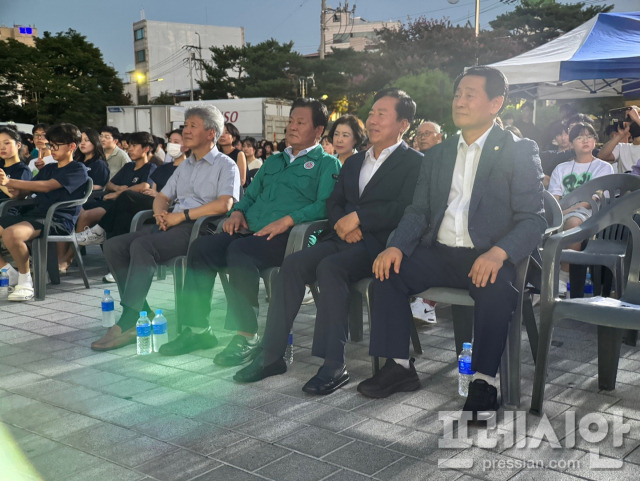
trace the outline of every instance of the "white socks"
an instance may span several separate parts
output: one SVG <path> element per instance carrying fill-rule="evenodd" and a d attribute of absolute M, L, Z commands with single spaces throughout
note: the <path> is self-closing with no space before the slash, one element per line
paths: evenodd
<path fill-rule="evenodd" d="M 208 330 L 208 326 L 207 328 L 200 328 L 190 327 L 191 331 L 195 334 L 201 334 L 207 331 Z"/>
<path fill-rule="evenodd" d="M 18 273 L 18 285 L 23 285 L 33 287 L 33 283 L 31 275 L 29 271 L 26 274 Z"/>
<path fill-rule="evenodd" d="M 97 224 L 91 228 L 92 232 L 97 235 L 101 235 L 105 233 L 105 230 L 99 225 Z"/>
<path fill-rule="evenodd" d="M 400 359 L 394 358 L 394 361 L 399 365 L 403 367 L 408 370 L 410 369 L 410 360 L 408 359 Z"/>
<path fill-rule="evenodd" d="M 249 345 L 254 346 L 252 345 L 256 345 L 259 340 L 257 333 L 256 333 L 250 338 L 245 336 Z"/>
<path fill-rule="evenodd" d="M 497 388 L 496 383 L 496 377 L 494 377 L 484 374 L 477 372 L 473 375 L 473 380 L 480 379 L 485 381 L 489 384 Z"/>

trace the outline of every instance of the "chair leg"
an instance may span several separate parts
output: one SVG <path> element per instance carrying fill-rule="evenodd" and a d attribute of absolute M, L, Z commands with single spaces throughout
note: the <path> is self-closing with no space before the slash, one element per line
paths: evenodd
<path fill-rule="evenodd" d="M 523 302 L 523 321 L 525 325 L 533 358 L 535 364 L 536 362 L 539 340 L 538 328 L 537 327 L 532 303 L 530 295 L 525 295 Z"/>
<path fill-rule="evenodd" d="M 166 278 L 166 273 L 167 271 L 166 266 L 162 265 L 159 265 L 157 269 L 157 280 L 165 280 Z"/>
<path fill-rule="evenodd" d="M 451 305 L 454 328 L 454 336 L 456 348 L 456 356 L 459 355 L 462 350 L 462 346 L 464 342 L 471 342 L 473 333 L 473 307 L 469 306 Z"/>
<path fill-rule="evenodd" d="M 414 352 L 417 354 L 423 354 L 423 350 L 422 349 L 421 344 L 415 323 L 416 322 L 412 319 L 411 318 L 410 331 L 411 339 L 413 347 Z"/>
<path fill-rule="evenodd" d="M 349 301 L 349 311 L 348 315 L 349 323 L 349 334 L 352 342 L 360 342 L 363 338 L 363 300 L 361 295 L 353 289 L 351 289 Z"/>
<path fill-rule="evenodd" d="M 90 287 L 89 283 L 84 266 L 83 259 L 76 241 L 75 238 L 72 241 L 72 243 L 79 270 L 85 286 L 88 290 Z"/>
<path fill-rule="evenodd" d="M 47 271 L 52 285 L 56 285 L 60 284 L 60 278 L 58 264 L 57 243 L 47 242 Z"/>
<path fill-rule="evenodd" d="M 34 292 L 36 300 L 44 300 L 46 295 L 46 284 L 47 242 L 41 238 L 35 238 L 32 243 L 32 249 L 34 272 Z"/>
<path fill-rule="evenodd" d="M 186 258 L 181 258 L 175 261 L 173 269 L 174 293 L 174 307 L 176 315 L 177 323 L 177 331 L 179 335 L 182 331 L 181 316 L 180 317 L 179 306 L 182 304 L 179 302 L 179 298 L 182 294 L 184 282 L 184 276 L 186 268 L 185 264 L 186 262 Z"/>
<path fill-rule="evenodd" d="M 540 320 L 539 341 L 537 353 L 531 404 L 530 413 L 538 416 L 542 416 L 542 410 L 544 398 L 548 361 L 548 357 L 551 341 L 553 328 L 552 311 L 543 306 L 541 309 Z"/>
<path fill-rule="evenodd" d="M 502 404 L 509 409 L 518 409 L 520 404 L 520 391 L 521 373 L 520 356 L 521 334 L 521 318 L 517 313 L 510 324 L 507 341 L 500 365 L 500 381 L 502 400 Z"/>
<path fill-rule="evenodd" d="M 603 390 L 614 390 L 615 388 L 621 346 L 622 334 L 623 330 L 621 329 L 604 326 L 598 326 L 598 372 L 599 388 Z"/>

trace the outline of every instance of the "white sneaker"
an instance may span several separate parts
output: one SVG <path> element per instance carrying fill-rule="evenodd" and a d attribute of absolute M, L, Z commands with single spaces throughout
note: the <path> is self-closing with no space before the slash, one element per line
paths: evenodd
<path fill-rule="evenodd" d="M 559 278 L 559 288 L 558 295 L 561 297 L 565 297 L 567 294 L 567 285 L 569 281 L 569 272 L 564 271 L 560 271 Z"/>
<path fill-rule="evenodd" d="M 423 299 L 421 298 L 416 298 L 411 304 L 411 308 L 412 314 L 414 319 L 425 322 L 425 323 L 434 324 L 437 322 L 436 318 L 435 307 L 432 306 Z"/>
<path fill-rule="evenodd" d="M 25 301 L 32 300 L 34 296 L 34 289 L 32 285 L 23 285 L 17 284 L 13 291 L 9 294 L 7 299 L 10 301 Z"/>
<path fill-rule="evenodd" d="M 104 229 L 99 226 L 95 226 L 91 228 L 87 227 L 81 232 L 75 234 L 76 240 L 78 244 L 82 246 L 93 245 L 98 245 L 104 243 L 106 238 Z"/>
<path fill-rule="evenodd" d="M 103 276 L 103 282 L 108 283 L 115 283 L 116 281 L 114 277 L 111 273 L 106 274 L 108 275 Z"/>

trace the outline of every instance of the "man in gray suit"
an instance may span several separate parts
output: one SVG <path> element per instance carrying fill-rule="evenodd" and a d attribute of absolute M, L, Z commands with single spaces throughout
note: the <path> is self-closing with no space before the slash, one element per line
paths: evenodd
<path fill-rule="evenodd" d="M 517 300 L 514 265 L 528 256 L 541 240 L 546 224 L 543 213 L 542 172 L 536 144 L 528 139 L 518 139 L 494 123 L 507 95 L 508 85 L 503 73 L 489 67 L 473 67 L 456 79 L 452 107 L 453 121 L 462 132 L 427 151 L 412 203 L 406 210 L 387 249 L 380 253 L 373 264 L 374 284 L 370 355 L 388 358 L 387 363 L 375 376 L 360 383 L 357 390 L 366 396 L 380 398 L 401 391 L 410 391 L 420 388 L 419 379 L 409 355 L 410 323 L 413 319 L 406 298 L 431 287 L 468 288 L 475 301 L 472 368 L 476 373 L 463 410 L 468 411 L 494 411 L 498 409 L 495 378 L 507 337 L 508 328 Z"/>

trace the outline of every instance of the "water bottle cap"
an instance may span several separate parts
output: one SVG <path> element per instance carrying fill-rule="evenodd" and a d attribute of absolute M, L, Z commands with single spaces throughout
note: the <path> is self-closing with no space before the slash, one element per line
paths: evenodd
<path fill-rule="evenodd" d="M 105 289 L 104 292 L 105 295 L 110 295 L 110 291 L 109 289 Z"/>
<path fill-rule="evenodd" d="M 140 311 L 140 315 L 141 319 L 143 317 L 147 317 L 147 311 Z"/>
<path fill-rule="evenodd" d="M 9 268 L 5 267 L 1 269 L 2 270 L 0 271 L 5 273 L 9 270 L 7 269 Z"/>
<path fill-rule="evenodd" d="M 162 315 L 162 309 L 156 309 L 155 313 L 157 314 L 155 315 Z"/>
<path fill-rule="evenodd" d="M 470 342 L 464 342 L 463 345 L 463 349 L 472 349 L 472 343 Z"/>

